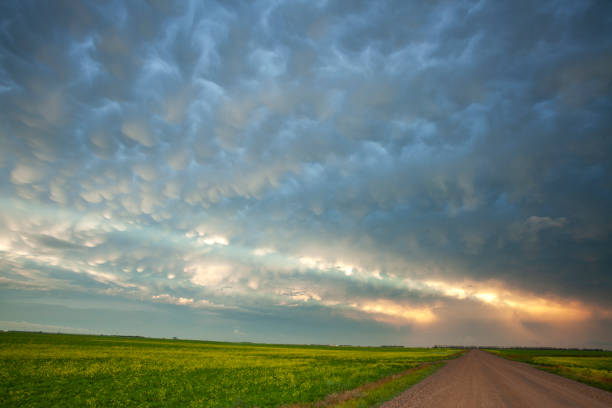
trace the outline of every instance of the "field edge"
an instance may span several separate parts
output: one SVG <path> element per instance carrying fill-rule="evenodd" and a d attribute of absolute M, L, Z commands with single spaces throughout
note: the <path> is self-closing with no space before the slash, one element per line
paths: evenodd
<path fill-rule="evenodd" d="M 594 374 L 595 370 L 584 368 L 580 370 L 576 367 L 557 365 L 550 365 L 542 364 L 532 360 L 532 358 L 541 357 L 536 355 L 532 356 L 528 356 L 508 354 L 503 353 L 499 350 L 489 349 L 482 349 L 482 350 L 499 357 L 512 361 L 522 362 L 540 370 L 588 385 L 605 391 L 612 392 L 612 380 L 609 378 L 602 378 L 601 380 L 597 380 Z"/>
<path fill-rule="evenodd" d="M 457 358 L 464 354 L 466 350 L 461 350 L 443 360 L 423 363 L 402 372 L 387 376 L 376 381 L 364 384 L 354 389 L 338 393 L 331 394 L 324 399 L 317 402 L 285 405 L 280 408 L 350 408 L 377 407 L 397 396 L 436 372 L 446 364 L 448 360 Z"/>

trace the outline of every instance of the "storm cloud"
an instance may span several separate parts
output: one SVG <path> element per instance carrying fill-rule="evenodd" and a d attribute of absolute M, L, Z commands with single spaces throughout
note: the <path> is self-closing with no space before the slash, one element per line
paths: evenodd
<path fill-rule="evenodd" d="M 5 327 L 69 327 L 82 331 L 138 331 L 148 335 L 300 342 L 537 344 L 612 347 L 612 161 L 612 6 L 604 1 L 495 2 L 491 1 L 392 2 L 292 1 L 268 2 L 13 2 L 0 4 L 0 285 L 3 307 L 0 319 Z M 143 315 L 151 324 L 115 323 L 99 316 L 119 310 L 135 322 Z"/>

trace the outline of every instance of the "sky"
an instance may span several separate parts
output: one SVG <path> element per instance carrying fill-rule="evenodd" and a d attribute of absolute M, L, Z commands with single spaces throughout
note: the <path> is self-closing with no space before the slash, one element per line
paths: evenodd
<path fill-rule="evenodd" d="M 608 1 L 220 1 L 14 1 L 0 3 L 0 329 L 116 334 L 280 343 L 430 346 L 435 344 L 508 345 L 612 348 L 612 3 Z"/>

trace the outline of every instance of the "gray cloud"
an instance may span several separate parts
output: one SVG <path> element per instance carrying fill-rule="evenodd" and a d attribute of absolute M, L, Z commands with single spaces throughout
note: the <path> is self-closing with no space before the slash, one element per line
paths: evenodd
<path fill-rule="evenodd" d="M 0 159 L 2 285 L 13 289 L 92 291 L 105 296 L 171 303 L 193 310 L 286 316 L 296 312 L 315 317 L 326 310 L 351 321 L 370 320 L 410 327 L 410 335 L 419 338 L 418 323 L 435 315 L 440 325 L 454 319 L 466 323 L 473 314 L 505 324 L 509 333 L 529 333 L 534 343 L 563 328 L 553 318 L 561 304 L 576 305 L 592 311 L 582 322 L 603 338 L 599 326 L 610 314 L 611 221 L 610 112 L 612 48 L 609 5 L 604 2 L 522 4 L 466 1 L 419 4 L 396 2 L 165 3 L 147 2 L 96 4 L 8 2 L 0 7 Z M 535 298 L 548 302 L 547 316 L 524 315 L 524 325 L 504 321 L 505 298 L 530 304 Z M 396 311 L 385 318 L 373 309 L 376 303 Z M 453 327 L 458 340 L 472 329 Z M 457 302 L 462 316 L 448 314 Z M 484 331 L 474 341 L 488 340 Z M 498 298 L 486 297 L 493 288 Z"/>

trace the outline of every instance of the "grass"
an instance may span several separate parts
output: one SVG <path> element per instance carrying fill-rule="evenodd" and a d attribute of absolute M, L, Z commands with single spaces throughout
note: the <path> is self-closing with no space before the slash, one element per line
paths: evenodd
<path fill-rule="evenodd" d="M 612 391 L 612 351 L 570 350 L 557 350 L 547 349 L 543 350 L 535 349 L 491 349 L 486 350 L 500 356 L 513 360 L 531 364 L 543 370 L 597 387 L 608 391 Z"/>
<path fill-rule="evenodd" d="M 436 363 L 426 363 L 403 372 L 386 377 L 374 382 L 367 383 L 349 391 L 331 394 L 323 400 L 312 403 L 294 404 L 283 408 L 354 408 L 375 407 L 386 401 L 391 399 L 402 391 L 417 383 L 433 373 L 438 369 L 444 365 L 441 361 Z"/>
<path fill-rule="evenodd" d="M 373 407 L 391 399 L 402 391 L 419 382 L 443 366 L 443 362 L 433 364 L 424 364 L 420 366 L 402 373 L 391 376 L 377 382 L 364 385 L 353 390 L 343 394 L 348 394 L 348 398 L 343 398 L 334 403 L 328 405 L 322 404 L 316 404 L 315 407 L 352 408 L 358 408 Z"/>
<path fill-rule="evenodd" d="M 457 354 L 456 349 L 413 349 L 272 345 L 74 335 L 5 332 L 0 334 L 0 406 L 81 407 L 277 407 L 282 405 L 303 404 L 315 405 L 330 395 L 342 393 L 402 372 L 406 374 L 363 390 L 353 396 L 360 404 L 376 404 L 371 402 L 392 396 L 434 370 L 436 365 L 422 367 L 422 363 L 434 363 Z"/>

